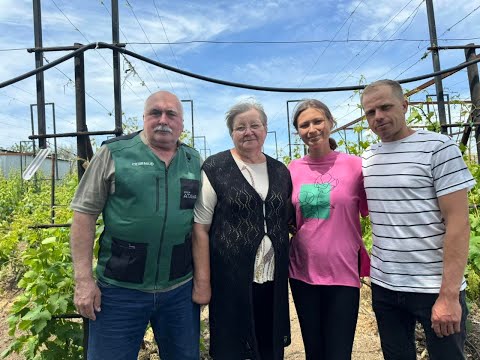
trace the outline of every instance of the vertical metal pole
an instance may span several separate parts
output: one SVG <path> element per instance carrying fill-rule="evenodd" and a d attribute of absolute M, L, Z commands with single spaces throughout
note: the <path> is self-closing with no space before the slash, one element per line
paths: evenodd
<path fill-rule="evenodd" d="M 361 143 L 360 133 L 357 133 L 357 150 L 359 155 L 361 152 L 361 146 L 360 141 Z"/>
<path fill-rule="evenodd" d="M 448 113 L 448 124 L 451 125 L 452 123 L 451 113 L 451 109 L 450 105 L 451 105 L 450 101 L 450 97 L 448 93 L 446 95 L 445 93 L 447 109 Z M 453 128 L 451 127 L 449 127 L 449 135 L 452 136 L 453 130 Z"/>
<path fill-rule="evenodd" d="M 289 153 L 289 157 L 291 161 L 292 159 L 291 140 L 290 124 L 289 111 L 289 101 L 287 101 L 287 127 L 288 139 Z"/>
<path fill-rule="evenodd" d="M 31 123 L 32 136 L 33 135 L 35 135 L 34 116 L 33 113 L 33 106 L 34 108 L 35 104 L 30 104 Z M 35 140 L 32 140 L 33 144 L 33 146 L 32 151 L 35 156 L 36 150 Z"/>
<path fill-rule="evenodd" d="M 274 134 L 275 148 L 275 157 L 278 161 L 278 149 L 277 138 L 276 131 L 269 131 L 266 133 L 272 133 Z"/>
<path fill-rule="evenodd" d="M 54 137 L 54 144 L 55 156 L 56 178 L 59 179 L 58 176 L 59 176 L 58 161 L 58 156 L 57 139 L 58 138 Z M 52 108 L 53 124 L 53 132 L 56 136 L 56 124 L 55 107 L 54 103 L 51 103 Z"/>
<path fill-rule="evenodd" d="M 194 114 L 193 107 L 193 100 L 190 100 L 191 108 L 191 116 L 192 132 L 192 147 L 194 147 L 194 119 L 193 112 Z M 206 148 L 206 145 L 205 146 Z"/>
<path fill-rule="evenodd" d="M 55 181 L 56 173 L 55 169 L 56 161 L 56 153 L 53 153 L 51 157 L 52 162 L 51 171 L 51 224 L 55 224 Z"/>
<path fill-rule="evenodd" d="M 206 138 L 207 137 L 203 136 L 204 144 L 204 150 L 203 148 L 204 152 L 204 158 L 205 160 L 207 156 L 206 155 Z"/>
<path fill-rule="evenodd" d="M 430 109 L 429 102 L 432 102 L 431 95 L 427 94 L 426 97 L 427 113 L 428 114 L 430 113 Z M 411 109 L 411 107 L 408 108 Z"/>
<path fill-rule="evenodd" d="M 84 57 L 84 53 L 80 53 L 75 56 L 75 81 L 76 103 L 76 131 L 81 132 L 86 131 L 86 122 L 85 87 Z M 78 158 L 77 163 L 78 176 L 80 180 L 85 172 L 83 165 L 83 161 L 87 159 L 87 148 L 86 144 L 87 136 L 77 136 L 77 154 Z"/>
<path fill-rule="evenodd" d="M 33 109 L 36 105 L 37 104 L 30 104 L 31 121 L 32 135 L 35 135 L 35 131 Z M 33 146 L 33 157 L 35 157 L 36 153 L 36 149 L 35 140 L 32 140 Z M 37 188 L 37 171 L 34 176 L 34 184 L 36 190 Z M 26 162 L 27 164 L 27 161 Z"/>
<path fill-rule="evenodd" d="M 38 130 L 39 135 L 46 135 L 45 106 L 44 76 L 42 71 L 36 74 L 36 84 L 37 106 Z M 33 10 L 35 48 L 43 48 L 42 35 L 41 8 L 41 0 L 33 0 Z M 43 51 L 35 51 L 35 62 L 36 68 L 43 67 Z M 42 149 L 46 148 L 46 139 L 42 137 L 39 141 L 39 147 Z"/>
<path fill-rule="evenodd" d="M 120 54 L 117 50 L 113 50 L 113 70 L 114 90 L 115 124 L 115 128 L 116 136 L 123 134 L 122 119 L 121 87 L 120 66 Z M 112 37 L 113 45 L 117 45 L 119 42 L 119 17 L 118 0 L 111 0 L 112 22 Z"/>
<path fill-rule="evenodd" d="M 444 99 L 442 79 L 441 75 L 437 75 L 439 76 L 435 76 L 435 82 L 437 98 L 439 118 L 441 129 L 441 134 L 447 134 L 446 119 Z M 428 21 L 431 47 L 438 47 L 434 12 L 433 5 L 433 0 L 426 0 L 426 2 Z M 433 67 L 435 72 L 440 71 L 440 66 L 439 53 L 438 49 L 432 49 L 432 55 Z"/>
<path fill-rule="evenodd" d="M 470 123 L 476 123 L 480 122 L 480 88 L 478 67 L 476 63 L 467 67 L 467 71 L 470 91 L 472 104 L 471 112 L 470 117 Z M 477 162 L 480 163 L 480 125 L 475 125 L 475 134 L 477 154 Z M 468 61 L 472 60 L 476 57 L 475 48 L 466 48 L 465 51 L 466 60 Z M 464 143 L 465 131 L 462 139 L 462 143 L 466 144 L 466 140 Z M 467 45 L 473 45 L 472 43 Z M 467 137 L 468 140 L 468 134 Z"/>
<path fill-rule="evenodd" d="M 23 174 L 23 158 L 24 156 L 23 145 L 22 141 L 19 142 L 20 146 L 20 174 Z M 21 181 L 22 189 L 23 187 L 23 181 L 24 181 L 22 176 L 20 177 Z M 26 166 L 26 156 L 25 158 L 25 168 Z"/>
<path fill-rule="evenodd" d="M 298 143 L 292 144 L 291 141 L 291 134 L 290 130 L 291 128 L 290 119 L 289 114 L 290 116 L 289 109 L 289 104 L 290 102 L 297 103 L 303 101 L 301 100 L 287 100 L 287 127 L 288 131 L 289 149 L 289 156 L 291 160 L 292 158 L 292 153 L 291 149 L 292 145 L 298 146 L 299 145 Z M 304 154 L 307 154 L 306 145 L 304 145 Z"/>
<path fill-rule="evenodd" d="M 278 161 L 278 147 L 277 138 L 276 131 L 274 131 L 275 144 L 276 154 L 276 158 Z"/>

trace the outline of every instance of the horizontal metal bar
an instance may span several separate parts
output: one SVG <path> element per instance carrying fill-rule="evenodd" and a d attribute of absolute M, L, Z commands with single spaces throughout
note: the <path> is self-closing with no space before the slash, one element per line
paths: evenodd
<path fill-rule="evenodd" d="M 110 134 L 118 135 L 122 134 L 122 130 L 108 130 L 106 131 L 98 131 L 76 132 L 66 133 L 54 134 L 32 135 L 29 136 L 29 139 L 56 138 L 63 137 L 74 137 L 78 136 L 97 135 L 112 135 Z"/>
<path fill-rule="evenodd" d="M 477 123 L 468 123 L 454 124 L 450 124 L 440 125 L 449 128 L 471 126 L 476 126 L 480 125 L 480 122 L 475 122 Z M 422 129 L 428 126 L 430 124 L 427 124 L 423 125 L 410 125 L 407 127 L 415 129 L 418 128 L 422 128 Z M 345 128 L 342 128 L 342 130 L 355 130 L 358 128 L 356 127 L 349 127 Z M 368 127 L 362 127 L 362 130 L 366 130 L 370 128 Z"/>
<path fill-rule="evenodd" d="M 60 314 L 58 315 L 52 315 L 52 318 L 54 319 L 58 319 L 73 318 L 71 319 L 78 318 L 84 318 L 81 315 L 77 314 Z"/>
<path fill-rule="evenodd" d="M 435 105 L 439 103 L 436 101 L 409 101 L 408 104 L 411 105 L 417 105 L 428 104 Z M 466 104 L 470 104 L 472 103 L 471 100 L 452 100 L 444 102 L 447 104 L 454 105 L 462 103 Z"/>
<path fill-rule="evenodd" d="M 437 46 L 429 47 L 426 49 L 431 50 L 446 50 L 461 49 L 480 48 L 480 45 L 466 45 L 462 46 L 458 45 L 460 46 Z"/>
<path fill-rule="evenodd" d="M 43 229 L 54 228 L 71 227 L 71 224 L 44 224 L 40 225 L 34 225 L 27 227 L 30 229 Z"/>
<path fill-rule="evenodd" d="M 67 224 L 46 224 L 34 225 L 27 227 L 30 229 L 41 229 L 56 228 L 67 227 L 71 227 L 71 224 L 69 223 L 65 223 Z M 101 224 L 100 223 L 96 223 L 97 226 Z M 48 206 L 50 206 L 49 204 Z"/>
<path fill-rule="evenodd" d="M 84 46 L 85 45 L 79 44 L 79 45 L 67 46 L 48 47 L 34 48 L 29 48 L 28 47 L 27 52 L 31 53 L 38 52 L 46 52 L 65 51 L 69 51 L 76 50 Z M 120 43 L 116 44 L 112 44 L 119 47 L 126 47 L 126 43 Z M 99 42 L 96 48 L 109 48 L 100 43 Z"/>
<path fill-rule="evenodd" d="M 119 51 L 121 53 L 135 58 L 161 68 L 190 77 L 209 82 L 228 86 L 262 91 L 279 92 L 323 92 L 344 91 L 363 90 L 366 85 L 361 85 L 337 87 L 309 88 L 285 88 L 269 87 L 247 84 L 237 83 L 209 77 L 187 71 L 164 64 L 123 48 L 114 45 L 101 42 L 96 42 L 84 46 L 77 49 L 66 55 L 54 60 L 47 64 L 9 80 L 0 83 L 0 88 L 10 85 L 53 67 L 89 49 L 95 49 L 100 47 L 104 47 Z M 471 60 L 464 62 L 457 66 L 443 70 L 410 78 L 396 80 L 401 84 L 417 81 L 430 78 L 441 75 L 458 71 L 476 63 L 480 62 L 480 55 Z"/>

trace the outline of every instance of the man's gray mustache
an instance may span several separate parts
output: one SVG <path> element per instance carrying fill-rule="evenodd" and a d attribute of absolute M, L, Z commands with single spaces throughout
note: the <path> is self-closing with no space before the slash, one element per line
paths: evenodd
<path fill-rule="evenodd" d="M 160 125 L 156 127 L 155 126 L 154 131 L 158 131 L 165 132 L 173 133 L 173 130 L 169 127 L 165 125 Z"/>

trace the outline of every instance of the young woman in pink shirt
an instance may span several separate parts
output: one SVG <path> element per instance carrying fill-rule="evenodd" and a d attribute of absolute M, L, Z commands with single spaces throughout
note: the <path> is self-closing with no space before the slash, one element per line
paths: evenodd
<path fill-rule="evenodd" d="M 289 274 L 291 288 L 300 324 L 307 359 L 333 359 L 338 360 L 351 359 L 351 355 L 358 313 L 359 299 L 360 277 L 368 275 L 369 267 L 368 255 L 363 244 L 360 223 L 360 215 L 367 216 L 368 212 L 362 177 L 361 158 L 336 151 L 330 147 L 330 134 L 335 122 L 328 107 L 317 99 L 303 100 L 297 107 L 293 119 L 293 124 L 302 140 L 308 147 L 308 154 L 302 158 L 291 162 L 289 166 L 293 184 L 292 200 L 296 213 L 296 233 L 291 241 Z"/>

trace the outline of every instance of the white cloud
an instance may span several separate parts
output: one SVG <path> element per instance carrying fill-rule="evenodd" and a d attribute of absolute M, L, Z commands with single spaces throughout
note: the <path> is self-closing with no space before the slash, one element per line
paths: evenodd
<path fill-rule="evenodd" d="M 428 39 L 425 4 L 421 5 L 415 20 L 404 22 L 421 0 L 415 0 L 389 24 L 384 26 L 407 2 L 400 0 L 363 1 L 349 19 L 359 1 L 280 0 L 260 2 L 251 0 L 229 1 L 196 1 L 170 2 L 155 0 L 170 42 L 197 40 L 330 40 L 337 34 L 335 39 L 371 39 L 380 29 L 386 28 L 376 39 L 387 39 L 405 22 L 394 37 Z M 296 87 L 317 87 L 358 84 L 361 79 L 371 81 L 386 73 L 384 77 L 411 76 L 433 71 L 430 58 L 416 64 L 422 53 L 408 60 L 418 49 L 419 43 L 399 42 L 385 44 L 373 43 L 360 53 L 366 43 L 324 43 L 298 44 L 212 44 L 198 43 L 172 46 L 174 58 L 168 45 L 153 44 L 157 57 L 149 44 L 134 44 L 126 47 L 155 60 L 196 73 L 229 81 L 267 86 Z M 132 74 L 122 57 L 122 109 L 127 119 L 136 117 L 141 124 L 143 101 L 151 92 L 161 88 L 173 91 L 182 99 L 194 99 L 195 135 L 207 136 L 208 146 L 214 153 L 232 146 L 224 120 L 224 112 L 240 98 L 253 95 L 263 104 L 269 117 L 269 130 L 276 131 L 280 148 L 285 148 L 288 134 L 286 100 L 310 97 L 322 98 L 333 110 L 336 117 L 350 118 L 357 101 L 352 92 L 328 94 L 291 94 L 267 93 L 216 85 L 178 75 L 128 57 L 139 76 Z M 110 3 L 54 0 L 74 25 L 73 27 L 51 1 L 42 3 L 44 46 L 72 45 L 76 42 L 111 41 L 111 20 L 108 11 Z M 112 69 L 101 57 L 111 64 L 112 51 L 104 49 L 97 51 L 90 50 L 85 53 L 87 102 L 87 121 L 90 129 L 112 129 L 113 91 Z M 30 0 L 3 0 L 0 16 L 0 49 L 33 47 L 32 5 Z M 36 102 L 35 78 L 31 77 L 13 86 L 0 89 L 0 121 L 9 124 L 9 138 L 0 137 L 0 147 L 15 137 L 15 126 L 19 121 L 29 129 L 30 114 L 29 105 Z M 75 123 L 75 94 L 73 86 L 59 70 L 74 80 L 73 59 L 45 73 L 46 100 L 56 104 L 59 131 L 70 131 Z M 23 51 L 0 51 L 0 83 L 35 68 L 34 55 Z M 151 42 L 166 42 L 164 31 L 153 5 L 139 0 L 129 0 Z M 439 35 L 475 8 L 469 0 L 457 0 L 453 15 L 450 1 L 439 0 L 434 3 Z M 120 25 L 129 42 L 148 42 L 127 4 L 120 2 Z M 457 38 L 475 37 L 479 32 L 478 13 L 474 13 L 452 28 L 444 37 Z M 457 93 L 468 96 L 466 74 L 460 73 L 446 83 Z M 463 61 L 463 50 L 441 52 L 442 67 L 453 66 Z M 190 129 L 190 109 L 186 106 L 185 128 Z M 66 53 L 45 53 L 50 61 Z M 270 138 L 266 148 L 269 152 L 273 145 Z M 26 135 L 19 131 L 17 139 L 24 139 Z M 348 17 L 347 23 L 337 32 Z M 121 41 L 127 40 L 121 33 Z"/>

